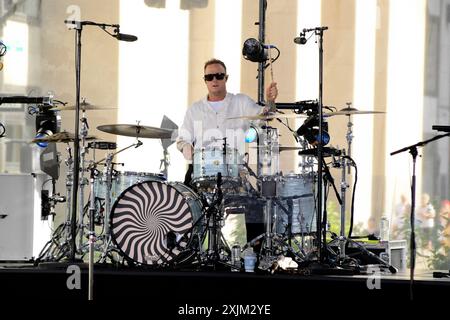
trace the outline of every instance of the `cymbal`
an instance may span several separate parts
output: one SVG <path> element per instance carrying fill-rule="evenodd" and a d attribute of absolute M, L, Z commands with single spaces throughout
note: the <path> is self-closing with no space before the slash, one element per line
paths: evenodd
<path fill-rule="evenodd" d="M 107 106 L 101 106 L 90 104 L 89 102 L 83 101 L 80 104 L 80 110 L 107 110 L 116 109 L 118 108 Z M 53 109 L 52 110 L 66 111 L 71 110 L 76 110 L 76 105 L 69 105 L 65 106 L 61 106 Z"/>
<path fill-rule="evenodd" d="M 298 114 L 294 113 L 282 114 L 277 113 L 275 114 L 261 115 L 247 116 L 243 116 L 227 118 L 227 120 L 243 119 L 248 120 L 261 120 L 266 121 L 276 119 L 305 118 L 309 116 L 305 114 Z M 347 115 L 347 116 L 363 114 L 382 114 L 387 113 L 382 111 L 361 111 L 357 109 L 353 108 L 344 108 L 339 111 L 333 112 L 324 112 L 323 115 L 325 117 L 330 117 L 340 115 Z"/>
<path fill-rule="evenodd" d="M 53 135 L 48 136 L 40 138 L 36 138 L 31 141 L 33 143 L 45 142 L 66 143 L 75 141 L 75 134 L 65 131 L 62 132 L 53 134 Z M 93 140 L 97 138 L 94 136 L 88 136 L 87 135 L 86 140 Z M 81 141 L 81 137 L 79 137 L 80 139 Z"/>
<path fill-rule="evenodd" d="M 308 116 L 304 114 L 297 114 L 293 113 L 285 114 L 275 113 L 277 114 L 272 114 L 262 115 L 264 114 L 250 116 L 246 116 L 232 117 L 226 119 L 229 120 L 242 119 L 247 120 L 261 120 L 266 121 L 276 119 L 297 118 L 304 118 Z"/>
<path fill-rule="evenodd" d="M 340 111 L 332 112 L 324 112 L 323 115 L 325 117 L 330 117 L 340 115 L 344 115 L 351 116 L 349 115 L 368 114 L 383 114 L 387 112 L 377 111 L 360 111 L 356 109 L 352 108 L 349 108 L 352 110 L 345 108 Z M 280 115 L 273 118 L 299 118 L 306 117 L 308 116 L 304 114 L 300 114 L 290 113 L 291 114 L 286 114 Z"/>
<path fill-rule="evenodd" d="M 322 147 L 322 154 L 324 157 L 337 156 L 341 155 L 341 151 L 339 149 L 328 147 Z M 318 149 L 316 148 L 310 148 L 312 149 L 307 149 L 299 151 L 298 153 L 299 155 L 312 156 L 318 156 Z"/>
<path fill-rule="evenodd" d="M 102 125 L 97 127 L 98 130 L 109 133 L 118 135 L 134 137 L 143 138 L 170 139 L 172 137 L 173 129 L 165 129 L 147 126 L 136 125 L 126 124 L 110 124 L 108 125 Z"/>
<path fill-rule="evenodd" d="M 284 151 L 299 150 L 301 149 L 301 147 L 291 146 L 279 146 L 278 148 L 280 152 Z M 253 147 L 249 147 L 252 149 L 266 148 L 266 146 L 255 146 Z"/>
<path fill-rule="evenodd" d="M 348 116 L 362 114 L 383 114 L 387 112 L 379 111 L 362 111 L 355 108 L 350 107 L 348 108 L 344 108 L 339 111 L 327 113 L 324 113 L 324 115 L 329 116 L 344 115 Z"/>

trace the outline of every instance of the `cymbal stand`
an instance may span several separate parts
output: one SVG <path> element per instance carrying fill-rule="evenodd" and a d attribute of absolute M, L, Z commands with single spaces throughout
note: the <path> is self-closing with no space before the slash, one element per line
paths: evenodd
<path fill-rule="evenodd" d="M 339 260 L 342 261 L 345 259 L 346 254 L 345 250 L 347 239 L 345 235 L 345 221 L 346 199 L 346 191 L 349 186 L 346 180 L 346 174 L 347 160 L 345 156 L 345 149 L 342 149 L 341 157 L 339 165 L 341 169 L 341 182 L 340 186 L 341 194 L 340 192 L 342 202 L 340 206 L 340 235 L 338 239 L 339 243 Z"/>
<path fill-rule="evenodd" d="M 170 159 L 169 154 L 167 150 L 167 148 L 163 147 L 163 159 L 160 160 L 160 173 L 163 174 L 166 179 L 168 179 L 168 168 L 170 164 Z"/>
<path fill-rule="evenodd" d="M 258 268 L 264 271 L 269 271 L 274 272 L 273 268 L 276 264 L 279 255 L 289 252 L 293 254 L 298 262 L 305 261 L 307 255 L 302 252 L 296 252 L 290 243 L 286 242 L 282 235 L 276 233 L 276 226 L 272 219 L 273 213 L 273 207 L 276 203 L 277 208 L 281 208 L 286 214 L 291 214 L 276 197 L 271 198 L 266 198 L 265 217 L 266 229 L 265 233 L 261 234 L 244 245 L 242 249 L 244 252 L 247 247 L 252 247 L 262 239 L 262 245 Z M 287 241 L 291 241 L 290 237 Z M 294 242 L 298 244 L 294 238 Z"/>
<path fill-rule="evenodd" d="M 85 226 L 83 221 L 84 219 L 84 190 L 85 186 L 89 183 L 88 179 L 84 177 L 85 165 L 86 145 L 86 138 L 88 134 L 89 125 L 85 116 L 85 110 L 82 110 L 82 116 L 80 120 L 81 124 L 80 134 L 81 138 L 80 157 L 80 181 L 79 188 L 80 186 L 79 202 L 78 211 L 79 209 L 78 224 L 78 248 L 81 254 L 83 245 L 84 235 L 84 230 Z"/>
<path fill-rule="evenodd" d="M 105 263 L 108 256 L 111 258 L 110 251 L 116 251 L 116 249 L 113 245 L 112 242 L 110 226 L 111 204 L 111 199 L 112 179 L 113 165 L 112 161 L 115 156 L 120 153 L 132 147 L 137 148 L 143 144 L 136 136 L 136 142 L 116 152 L 108 153 L 106 157 L 94 163 L 93 166 L 105 161 L 106 170 L 105 168 L 106 183 L 104 219 L 104 232 L 101 237 L 103 241 L 103 249 L 102 255 L 99 260 L 99 263 Z"/>
<path fill-rule="evenodd" d="M 68 244 L 71 236 L 71 207 L 72 199 L 71 194 L 72 196 L 73 176 L 73 159 L 70 145 L 68 143 L 66 149 L 69 156 L 65 161 L 65 163 L 68 169 L 66 176 L 66 200 L 67 198 L 66 205 L 66 209 L 65 232 L 65 239 Z"/>
<path fill-rule="evenodd" d="M 347 131 L 346 135 L 347 145 L 348 156 L 351 157 L 351 151 L 352 141 L 354 137 L 352 129 L 353 124 L 351 121 L 351 115 L 349 114 L 348 116 Z M 346 104 L 348 109 L 351 109 L 352 102 L 347 102 Z M 351 166 L 349 162 L 347 166 L 348 170 L 348 174 L 350 174 L 350 172 Z"/>
<path fill-rule="evenodd" d="M 208 241 L 206 250 L 200 249 L 202 252 L 200 257 L 202 261 L 203 265 L 216 269 L 219 263 L 225 266 L 231 266 L 231 264 L 224 262 L 221 253 L 221 249 L 225 248 L 226 251 L 230 251 L 227 243 L 222 233 L 221 229 L 223 226 L 223 212 L 220 207 L 222 204 L 223 197 L 222 186 L 222 175 L 219 171 L 217 174 L 217 186 L 215 190 L 215 197 L 212 198 L 215 200 L 208 204 L 208 208 L 205 213 L 206 219 L 206 229 L 200 242 L 203 243 L 207 236 Z"/>

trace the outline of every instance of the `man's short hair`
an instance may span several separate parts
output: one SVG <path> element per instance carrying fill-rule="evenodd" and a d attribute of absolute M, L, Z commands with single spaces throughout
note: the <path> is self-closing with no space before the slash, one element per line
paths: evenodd
<path fill-rule="evenodd" d="M 204 70 L 206 70 L 206 67 L 213 64 L 220 64 L 225 70 L 225 74 L 227 71 L 226 66 L 223 61 L 213 58 L 214 59 L 211 59 L 206 62 L 205 61 Z"/>

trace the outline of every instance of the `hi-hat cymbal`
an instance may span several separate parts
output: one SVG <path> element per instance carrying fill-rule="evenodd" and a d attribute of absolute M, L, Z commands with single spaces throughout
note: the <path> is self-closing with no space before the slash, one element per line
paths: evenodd
<path fill-rule="evenodd" d="M 279 146 L 278 149 L 281 153 L 283 151 L 300 150 L 301 148 L 302 147 L 290 146 Z M 252 147 L 249 148 L 253 149 L 257 149 L 261 148 L 263 149 L 268 147 L 266 146 L 256 146 Z"/>
<path fill-rule="evenodd" d="M 339 111 L 327 113 L 324 113 L 324 115 L 329 116 L 344 115 L 349 116 L 353 115 L 366 114 L 383 114 L 387 112 L 377 111 L 362 111 L 355 108 L 349 107 L 345 108 L 344 108 Z"/>
<path fill-rule="evenodd" d="M 170 139 L 174 130 L 170 129 L 165 129 L 153 127 L 137 125 L 123 124 L 112 124 L 108 125 L 102 125 L 97 127 L 98 130 L 109 133 L 118 135 L 134 137 L 143 138 L 168 139 Z"/>
<path fill-rule="evenodd" d="M 53 135 L 48 136 L 40 138 L 36 138 L 31 141 L 32 143 L 49 142 L 62 143 L 66 143 L 75 141 L 75 134 L 65 131 L 62 132 L 53 134 Z M 88 136 L 87 135 L 86 140 L 93 140 L 97 138 L 94 136 Z M 80 139 L 81 141 L 81 137 L 79 137 Z"/>
<path fill-rule="evenodd" d="M 105 106 L 94 105 L 89 103 L 90 102 L 82 101 L 80 104 L 80 110 L 109 110 L 116 109 L 115 107 Z M 62 106 L 52 109 L 55 110 L 65 111 L 68 110 L 74 110 L 76 109 L 76 105 L 68 105 L 66 106 Z"/>

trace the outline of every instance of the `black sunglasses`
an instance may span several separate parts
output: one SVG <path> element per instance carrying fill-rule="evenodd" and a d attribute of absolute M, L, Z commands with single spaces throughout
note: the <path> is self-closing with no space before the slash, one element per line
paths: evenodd
<path fill-rule="evenodd" d="M 218 80 L 223 80 L 225 78 L 226 74 L 224 73 L 216 73 L 214 74 L 208 74 L 204 75 L 204 80 L 207 81 L 211 81 L 215 78 L 214 77 Z"/>

